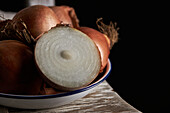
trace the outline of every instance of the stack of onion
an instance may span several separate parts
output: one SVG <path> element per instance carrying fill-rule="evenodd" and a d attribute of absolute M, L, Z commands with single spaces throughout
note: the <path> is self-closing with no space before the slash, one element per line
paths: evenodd
<path fill-rule="evenodd" d="M 35 62 L 38 70 L 46 82 L 51 86 L 56 89 L 64 90 L 68 91 L 80 88 L 85 86 L 92 82 L 97 76 L 106 66 L 110 52 L 110 50 L 114 43 L 117 41 L 118 35 L 117 31 L 112 24 L 108 26 L 101 22 L 101 26 L 97 25 L 102 32 L 96 30 L 88 27 L 80 27 L 78 19 L 73 8 L 66 6 L 60 6 L 48 7 L 40 5 L 34 5 L 26 8 L 20 11 L 16 14 L 12 20 L 13 23 L 22 22 L 28 27 L 24 27 L 24 31 L 28 29 L 31 34 L 37 40 L 34 50 L 34 55 L 28 47 L 20 42 L 16 41 L 5 41 L 0 42 L 0 60 L 3 60 L 0 63 L 0 87 L 0 92 L 18 94 L 36 94 L 41 93 L 40 88 L 42 82 L 34 67 L 34 61 L 32 57 L 34 56 Z M 14 82 L 10 82 L 7 78 L 3 76 L 6 72 L 9 77 Z M 21 84 L 28 79 L 29 83 L 25 84 Z M 55 93 L 55 90 L 50 89 L 50 93 Z M 69 27 L 62 24 L 69 24 Z M 18 38 L 22 39 L 22 35 Z M 2 81 L 7 81 L 6 84 Z M 35 87 L 31 90 L 30 87 Z M 8 54 L 4 52 L 9 51 Z M 31 36 L 28 36 L 27 40 Z M 11 70 L 8 73 L 7 70 Z M 32 75 L 30 77 L 27 75 Z M 8 64 L 8 62 L 12 64 Z M 10 73 L 14 73 L 13 75 Z M 6 85 L 9 84 L 9 86 Z"/>

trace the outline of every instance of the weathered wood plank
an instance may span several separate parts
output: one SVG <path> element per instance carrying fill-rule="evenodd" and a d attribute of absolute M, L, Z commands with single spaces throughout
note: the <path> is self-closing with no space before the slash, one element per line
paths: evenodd
<path fill-rule="evenodd" d="M 110 86 L 110 85 L 105 81 L 102 83 L 93 90 L 93 91 L 83 98 L 77 100 L 69 104 L 55 108 L 51 109 L 39 110 L 21 110 L 10 108 L 9 109 L 9 113 L 68 113 L 66 112 L 71 113 L 77 112 L 80 113 L 86 112 L 103 113 L 140 113 L 140 111 L 139 111 L 130 105 L 126 102 L 114 91 L 113 90 Z"/>
<path fill-rule="evenodd" d="M 7 108 L 2 106 L 0 106 L 0 113 L 9 113 Z"/>

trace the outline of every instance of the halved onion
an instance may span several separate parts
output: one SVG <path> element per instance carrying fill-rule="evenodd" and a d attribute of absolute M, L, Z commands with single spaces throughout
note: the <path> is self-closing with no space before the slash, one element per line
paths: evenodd
<path fill-rule="evenodd" d="M 93 41 L 85 34 L 73 28 L 64 26 L 59 26 L 61 27 L 57 27 L 53 28 L 41 36 L 37 42 L 35 48 L 35 60 L 38 68 L 45 79 L 51 86 L 58 89 L 67 90 L 73 90 L 87 85 L 93 81 L 97 76 L 99 73 L 101 66 L 101 60 L 99 51 L 97 47 Z"/>

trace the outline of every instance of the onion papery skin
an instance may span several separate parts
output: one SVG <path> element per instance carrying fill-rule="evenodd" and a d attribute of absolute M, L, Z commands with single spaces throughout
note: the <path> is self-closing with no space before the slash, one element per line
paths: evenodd
<path fill-rule="evenodd" d="M 33 37 L 35 38 L 37 37 L 44 32 L 48 31 L 49 30 L 53 27 L 60 23 L 60 21 L 53 11 L 48 7 L 41 5 L 36 5 L 32 6 L 25 8 L 20 11 L 13 17 L 13 21 L 21 21 L 21 20 L 27 25 L 28 29 Z"/>
<path fill-rule="evenodd" d="M 108 42 L 110 41 L 107 41 L 106 36 L 100 32 L 92 28 L 86 27 L 79 27 L 78 30 L 79 30 L 86 34 L 87 35 L 94 41 L 98 48 L 100 52 L 102 65 L 101 68 L 101 73 L 105 67 L 106 67 L 108 59 L 110 52 L 109 44 Z"/>
<path fill-rule="evenodd" d="M 27 95 L 38 95 L 42 84 L 42 79 L 40 75 L 38 73 L 35 66 L 34 60 L 34 56 L 32 51 L 29 47 L 22 43 L 18 41 L 14 40 L 2 40 L 4 41 L 0 41 L 0 93 L 14 94 Z"/>
<path fill-rule="evenodd" d="M 68 24 L 72 27 L 76 28 L 79 27 L 79 21 L 75 12 L 74 8 L 67 6 L 63 6 L 65 5 L 61 6 L 56 6 L 50 7 L 55 13 L 59 19 L 63 24 Z"/>

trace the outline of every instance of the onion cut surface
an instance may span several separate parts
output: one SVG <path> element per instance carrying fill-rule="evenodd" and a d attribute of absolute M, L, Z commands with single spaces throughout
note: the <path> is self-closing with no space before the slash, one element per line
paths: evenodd
<path fill-rule="evenodd" d="M 37 66 L 42 74 L 46 79 L 48 83 L 52 84 L 53 87 L 62 89 L 63 90 L 71 90 L 79 88 L 87 85 L 93 81 L 97 76 L 99 73 L 101 66 L 101 60 L 99 51 L 97 47 L 93 41 L 85 34 L 73 28 L 64 26 L 61 26 L 53 28 L 40 37 L 40 38 L 37 42 L 35 48 L 35 59 Z"/>

